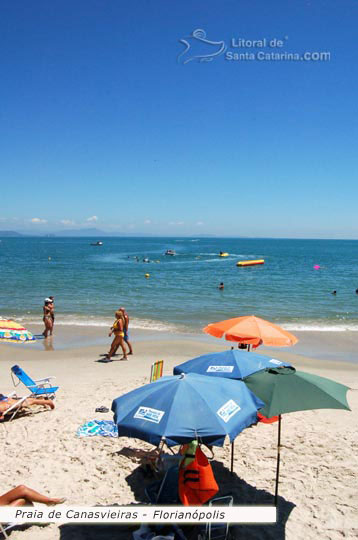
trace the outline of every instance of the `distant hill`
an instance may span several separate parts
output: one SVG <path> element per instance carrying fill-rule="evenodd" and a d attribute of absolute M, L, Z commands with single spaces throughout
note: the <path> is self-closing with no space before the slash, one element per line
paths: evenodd
<path fill-rule="evenodd" d="M 0 237 L 19 237 L 26 236 L 22 234 L 15 231 L 0 231 Z"/>

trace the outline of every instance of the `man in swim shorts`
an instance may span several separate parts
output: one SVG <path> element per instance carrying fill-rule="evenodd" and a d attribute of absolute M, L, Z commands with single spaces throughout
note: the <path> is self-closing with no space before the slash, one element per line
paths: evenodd
<path fill-rule="evenodd" d="M 122 312 L 124 320 L 124 340 L 127 345 L 129 349 L 129 350 L 128 354 L 132 356 L 133 352 L 132 346 L 129 340 L 129 333 L 128 329 L 129 325 L 129 317 L 124 307 L 120 307 L 119 310 Z"/>
<path fill-rule="evenodd" d="M 55 308 L 54 303 L 55 299 L 54 296 L 49 296 L 50 301 L 51 299 L 52 307 L 51 315 L 52 321 L 52 329 L 53 331 L 55 318 L 54 310 Z M 51 333 L 50 335 L 52 335 L 52 331 Z"/>

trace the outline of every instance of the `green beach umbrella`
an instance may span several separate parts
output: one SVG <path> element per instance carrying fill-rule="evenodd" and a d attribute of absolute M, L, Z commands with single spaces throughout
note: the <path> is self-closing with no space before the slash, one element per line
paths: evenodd
<path fill-rule="evenodd" d="M 297 370 L 292 367 L 273 368 L 253 374 L 243 380 L 252 392 L 265 402 L 266 406 L 259 412 L 268 418 L 279 415 L 277 465 L 275 495 L 275 505 L 277 505 L 281 439 L 281 414 L 297 411 L 320 409 L 343 409 L 350 410 L 346 396 L 349 387 L 329 379 L 312 374 Z"/>
<path fill-rule="evenodd" d="M 285 367 L 281 368 L 271 368 L 267 370 L 253 374 L 245 378 L 244 381 L 251 391 L 263 400 L 266 404 L 265 408 L 259 410 L 264 416 L 269 417 L 286 413 L 297 411 L 317 409 L 343 409 L 350 410 L 346 397 L 348 387 L 329 379 L 316 375 L 297 370 L 291 367 Z"/>

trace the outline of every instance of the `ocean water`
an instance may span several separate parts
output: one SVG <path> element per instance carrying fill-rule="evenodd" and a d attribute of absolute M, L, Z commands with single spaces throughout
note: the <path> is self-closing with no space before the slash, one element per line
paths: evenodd
<path fill-rule="evenodd" d="M 131 327 L 175 332 L 179 331 L 196 332 L 208 323 L 242 315 L 254 314 L 278 323 L 290 330 L 358 330 L 358 295 L 354 293 L 358 286 L 358 241 L 320 240 L 185 238 L 2 238 L 0 244 L 1 287 L 0 292 L 0 316 L 41 323 L 43 299 L 49 295 L 55 295 L 56 324 L 95 326 L 107 326 L 112 321 L 114 312 L 120 305 L 124 305 L 132 318 Z M 235 266 L 238 260 L 265 258 L 265 265 L 242 268 Z M 173 257 L 163 255 L 168 248 L 176 250 L 177 255 Z M 104 241 L 101 247 L 90 246 L 97 240 Z M 230 254 L 222 259 L 218 255 L 221 250 Z M 218 290 L 219 282 L 224 282 L 224 291 Z M 320 265 L 320 270 L 314 270 L 314 265 Z M 147 257 L 151 263 L 141 262 Z M 330 293 L 334 290 L 338 291 L 335 296 Z"/>

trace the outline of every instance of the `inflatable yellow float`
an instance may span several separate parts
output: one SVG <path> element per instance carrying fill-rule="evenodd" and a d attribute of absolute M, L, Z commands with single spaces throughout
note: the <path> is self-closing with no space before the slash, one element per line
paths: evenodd
<path fill-rule="evenodd" d="M 260 259 L 256 260 L 240 261 L 238 261 L 235 266 L 242 267 L 254 265 L 259 265 L 264 264 L 264 259 Z"/>

